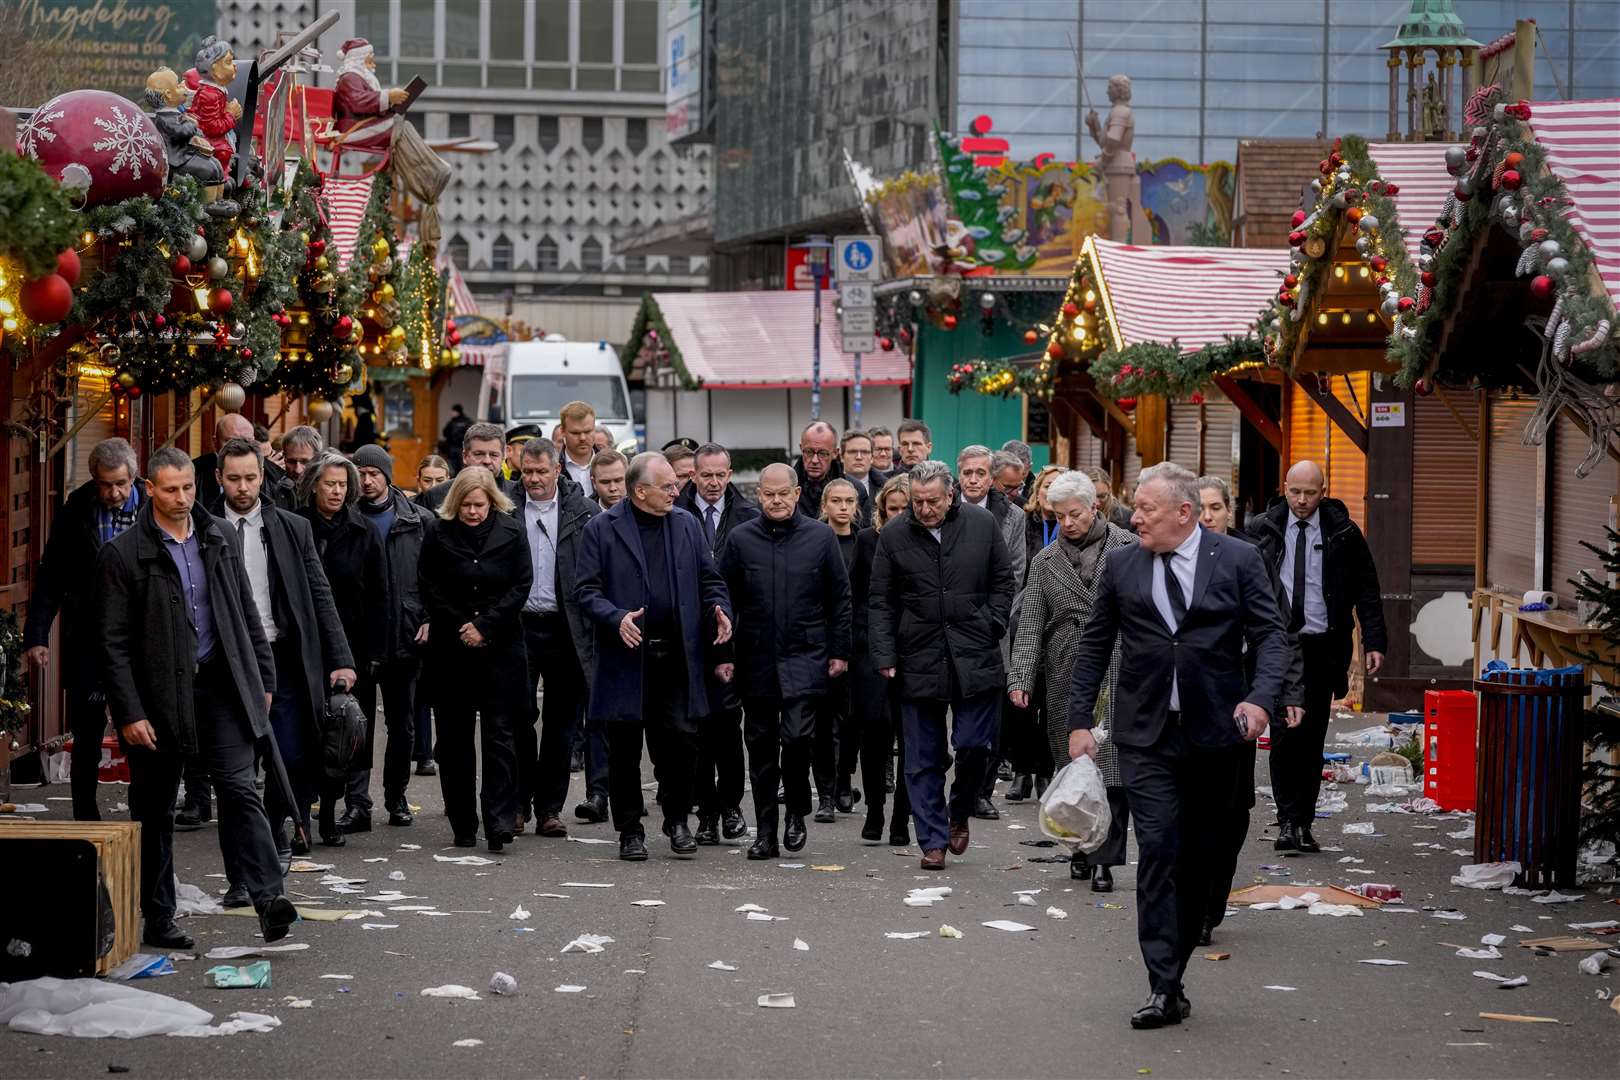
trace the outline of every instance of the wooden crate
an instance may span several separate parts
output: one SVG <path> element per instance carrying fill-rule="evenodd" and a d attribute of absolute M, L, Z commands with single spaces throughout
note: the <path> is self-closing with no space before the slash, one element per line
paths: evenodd
<path fill-rule="evenodd" d="M 102 976 L 138 951 L 140 936 L 140 824 L 132 822 L 37 822 L 0 820 L 0 861 L 5 859 L 5 841 L 13 839 L 42 840 L 62 839 L 88 841 L 98 850 L 101 876 L 110 898 L 115 920 L 115 936 L 112 949 L 98 961 L 97 971 Z M 18 880 L 26 880 L 27 867 L 12 865 L 7 873 L 14 873 Z"/>

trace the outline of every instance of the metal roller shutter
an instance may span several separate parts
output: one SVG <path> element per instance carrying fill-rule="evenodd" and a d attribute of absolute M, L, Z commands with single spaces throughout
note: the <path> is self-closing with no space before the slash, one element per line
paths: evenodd
<path fill-rule="evenodd" d="M 1356 524 L 1365 529 L 1367 475 L 1365 455 L 1339 430 L 1304 389 L 1296 383 L 1289 387 L 1288 467 L 1300 460 L 1314 460 L 1327 474 L 1327 490 L 1329 495 L 1342 501 Z M 1349 389 L 1344 378 L 1335 376 L 1331 381 L 1333 395 L 1358 416 L 1366 417 L 1371 375 L 1361 372 L 1349 375 Z"/>
<path fill-rule="evenodd" d="M 1552 442 L 1549 556 L 1548 588 L 1559 596 L 1561 607 L 1575 608 L 1575 580 L 1582 569 L 1601 571 L 1601 559 L 1584 542 L 1606 550 L 1610 500 L 1620 493 L 1620 465 L 1606 453 L 1586 479 L 1577 478 L 1575 468 L 1588 453 L 1589 437 L 1566 416 L 1559 416 L 1549 437 Z"/>
<path fill-rule="evenodd" d="M 1536 461 L 1538 452 L 1522 443 L 1526 423 L 1536 404 L 1533 398 L 1514 400 L 1493 394 L 1490 404 L 1487 485 L 1486 585 L 1521 593 L 1537 587 L 1534 576 Z"/>
<path fill-rule="evenodd" d="M 1142 466 L 1142 461 L 1137 449 L 1134 437 L 1127 436 L 1124 441 L 1124 454 L 1122 466 L 1123 483 L 1134 492 Z"/>
<path fill-rule="evenodd" d="M 1415 569 L 1473 567 L 1475 558 L 1478 463 L 1478 446 L 1437 393 L 1428 397 L 1412 396 L 1413 460 L 1412 561 Z M 1478 398 L 1467 392 L 1451 392 L 1449 402 L 1477 434 Z"/>
<path fill-rule="evenodd" d="M 1211 393 L 1207 399 L 1204 407 L 1201 474 L 1217 476 L 1227 480 L 1235 490 L 1237 486 L 1238 456 L 1237 446 L 1239 415 L 1236 406 L 1223 396 Z"/>
<path fill-rule="evenodd" d="M 1166 443 L 1167 459 L 1195 473 L 1199 474 L 1201 443 L 1201 406 L 1188 400 L 1170 401 L 1167 408 L 1168 430 Z"/>

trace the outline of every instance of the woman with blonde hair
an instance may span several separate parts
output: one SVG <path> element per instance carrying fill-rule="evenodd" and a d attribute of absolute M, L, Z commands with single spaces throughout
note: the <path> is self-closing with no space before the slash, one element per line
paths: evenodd
<path fill-rule="evenodd" d="M 514 837 L 518 808 L 518 782 L 514 725 L 527 721 L 532 705 L 532 686 L 526 685 L 527 663 L 520 614 L 529 595 L 533 575 L 531 551 L 511 511 L 514 506 L 486 467 L 469 466 L 455 477 L 438 512 L 440 522 L 427 536 L 419 560 L 419 582 L 429 633 L 424 674 L 435 713 L 440 784 L 456 847 L 475 847 L 480 810 L 489 851 L 498 852 Z M 482 786 L 475 801 L 474 725 L 479 734 Z"/>
<path fill-rule="evenodd" d="M 1059 527 L 1046 500 L 1046 490 L 1054 478 L 1070 470 L 1058 465 L 1046 465 L 1036 476 L 1031 488 L 1032 495 L 1025 507 L 1026 517 L 1025 541 L 1026 551 L 1026 573 L 1036 554 L 1056 540 L 1059 534 Z"/>
<path fill-rule="evenodd" d="M 819 520 L 830 525 L 837 536 L 847 569 L 852 566 L 858 533 L 856 522 L 860 507 L 859 493 L 851 481 L 840 478 L 828 481 L 822 493 Z"/>
<path fill-rule="evenodd" d="M 900 704 L 895 680 L 883 678 L 872 664 L 868 643 L 870 583 L 879 530 L 908 509 L 910 498 L 910 476 L 899 474 L 885 482 L 872 502 L 873 525 L 859 532 L 849 570 L 852 605 L 853 656 L 849 676 L 853 710 L 860 736 L 860 761 L 867 810 L 860 837 L 870 843 L 882 842 L 889 765 L 900 727 Z M 908 846 L 910 805 L 904 781 L 895 784 L 893 813 L 889 820 L 889 843 L 893 846 Z M 904 776 L 903 741 L 900 761 L 896 764 L 897 776 Z"/>
<path fill-rule="evenodd" d="M 824 783 L 831 789 L 817 791 L 823 798 L 815 820 L 824 822 L 837 819 L 825 816 L 826 798 L 830 796 L 836 812 L 851 813 L 860 793 L 853 788 L 853 776 L 860 747 L 859 737 L 851 722 L 852 679 L 848 672 L 829 680 L 823 713 L 818 717 L 813 750 L 814 758 L 813 769 L 819 790 Z M 852 569 L 857 543 L 856 519 L 860 508 L 859 493 L 852 482 L 839 478 L 828 481 L 822 491 L 819 520 L 831 526 L 836 536 L 847 573 Z"/>

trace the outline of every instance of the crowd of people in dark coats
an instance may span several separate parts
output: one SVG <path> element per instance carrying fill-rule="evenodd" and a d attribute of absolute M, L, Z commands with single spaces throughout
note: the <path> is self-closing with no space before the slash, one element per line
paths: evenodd
<path fill-rule="evenodd" d="M 752 494 L 735 481 L 728 448 L 684 440 L 627 458 L 607 445 L 589 404 L 572 402 L 554 433 L 465 422 L 453 456 L 424 459 L 411 494 L 396 485 L 391 455 L 375 444 L 341 455 L 305 426 L 272 441 L 238 415 L 220 420 L 214 452 L 192 461 L 173 449 L 154 454 L 142 479 L 128 442 L 110 438 L 89 455 L 91 477 L 62 507 L 39 569 L 26 634 L 31 664 L 43 667 L 58 615 L 77 818 L 96 818 L 95 769 L 109 718 L 131 760 L 131 815 L 143 824 L 142 904 L 148 942 L 172 948 L 188 938 L 174 923 L 172 832 L 218 819 L 229 906 L 255 906 L 269 940 L 292 920 L 281 884 L 291 856 L 372 830 L 376 727 L 383 722 L 381 813 L 392 827 L 412 826 L 411 775 L 437 776 L 454 845 L 502 851 L 523 833 L 561 839 L 572 773 L 585 774 L 574 822 L 612 824 L 623 860 L 646 860 L 649 816 L 678 857 L 721 842 L 747 842 L 750 860 L 803 849 L 811 826 L 862 810 L 862 840 L 907 845 L 914 827 L 924 870 L 967 854 L 972 820 L 995 819 L 998 778 L 1009 802 L 1035 798 L 1071 758 L 1093 757 L 1106 784 L 1113 828 L 1100 849 L 1073 853 L 1072 876 L 1108 892 L 1133 821 L 1142 853 L 1144 954 L 1159 1003 L 1141 1027 L 1177 1022 L 1181 954 L 1218 927 L 1254 799 L 1254 736 L 1269 723 L 1283 848 L 1308 852 L 1328 704 L 1344 687 L 1357 622 L 1371 672 L 1385 646 L 1376 575 L 1364 538 L 1308 460 L 1290 469 L 1283 499 L 1237 534 L 1228 483 L 1163 464 L 1145 472 L 1135 508 L 1106 472 L 1033 467 L 1025 444 L 962 447 L 952 467 L 936 458 L 926 424 L 840 432 L 821 420 L 804 427 L 796 459 L 764 466 Z M 1175 883 L 1186 869 L 1162 848 L 1179 797 L 1201 806 L 1198 879 Z M 1200 660 L 1143 666 L 1161 638 Z M 644 746 L 657 782 L 651 801 L 642 792 Z M 1211 761 L 1193 786 L 1184 764 Z M 753 836 L 741 801 L 751 783 Z"/>

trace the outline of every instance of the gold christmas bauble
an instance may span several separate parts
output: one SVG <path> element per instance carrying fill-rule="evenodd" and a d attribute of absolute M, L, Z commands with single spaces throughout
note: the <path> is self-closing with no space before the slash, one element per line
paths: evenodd
<path fill-rule="evenodd" d="M 406 333 L 404 326 L 396 325 L 389 330 L 389 336 L 391 340 L 398 342 L 404 340 Z"/>
<path fill-rule="evenodd" d="M 320 255 L 313 260 L 313 264 L 316 270 L 321 271 L 326 271 L 329 266 L 329 259 L 324 255 Z"/>
<path fill-rule="evenodd" d="M 380 236 L 373 242 L 372 249 L 372 253 L 375 260 L 380 262 L 382 260 L 389 257 L 391 250 L 389 243 L 385 237 Z"/>
<path fill-rule="evenodd" d="M 306 419 L 315 424 L 324 423 L 330 419 L 333 413 L 333 407 L 331 403 L 321 398 L 313 398 L 308 401 L 305 409 Z"/>
<path fill-rule="evenodd" d="M 348 383 L 353 378 L 353 370 L 351 365 L 345 364 L 339 364 L 334 372 L 336 380 L 343 383 Z"/>
<path fill-rule="evenodd" d="M 118 373 L 116 380 L 120 387 L 127 390 L 136 384 L 136 380 L 133 374 L 127 371 Z"/>
<path fill-rule="evenodd" d="M 381 300 L 385 302 L 392 301 L 395 296 L 395 290 L 394 285 L 390 282 L 384 282 L 378 290 Z"/>

